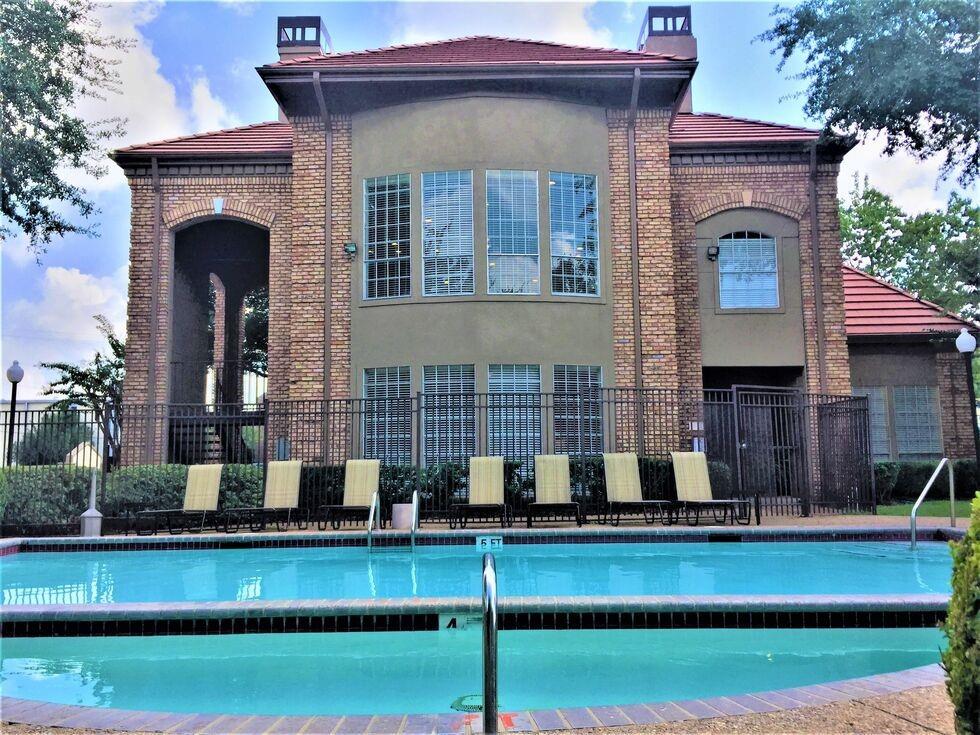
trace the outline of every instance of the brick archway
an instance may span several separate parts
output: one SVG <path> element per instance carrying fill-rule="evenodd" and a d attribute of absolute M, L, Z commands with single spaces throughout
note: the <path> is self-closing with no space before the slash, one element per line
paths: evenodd
<path fill-rule="evenodd" d="M 164 214 L 162 219 L 165 227 L 171 230 L 179 229 L 204 219 L 213 218 L 226 218 L 235 219 L 270 230 L 277 214 L 256 205 L 239 201 L 233 198 L 214 197 L 194 200 L 168 209 Z"/>
<path fill-rule="evenodd" d="M 777 196 L 748 189 L 737 192 L 730 192 L 714 196 L 697 203 L 691 207 L 691 212 L 696 223 L 724 211 L 737 208 L 753 208 L 767 210 L 799 220 L 805 215 L 808 206 L 805 200 L 788 196 Z"/>

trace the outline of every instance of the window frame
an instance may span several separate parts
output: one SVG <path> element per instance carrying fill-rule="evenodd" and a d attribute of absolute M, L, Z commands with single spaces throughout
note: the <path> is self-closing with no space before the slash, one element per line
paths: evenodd
<path fill-rule="evenodd" d="M 454 437 L 451 430 L 445 440 L 450 452 L 446 455 L 436 454 L 431 464 L 465 460 L 476 454 L 477 443 L 476 382 L 476 365 L 472 363 L 444 363 L 422 366 L 422 382 L 421 391 L 424 409 L 422 414 L 421 429 L 421 461 L 424 466 L 430 466 L 429 449 L 429 411 L 437 412 L 436 419 L 440 418 L 439 412 L 445 412 L 447 421 L 451 422 L 454 418 L 453 411 L 457 410 L 456 416 L 460 427 L 458 438 L 460 452 L 459 456 L 452 454 Z M 472 390 L 453 390 L 450 384 L 450 391 L 427 391 L 430 371 L 445 369 L 450 373 L 447 377 L 447 382 L 452 383 L 454 378 L 451 374 L 453 368 L 460 368 L 460 384 L 468 379 L 472 381 Z M 428 406 L 425 396 L 461 396 L 458 406 L 454 406 L 452 401 L 445 407 L 438 405 Z M 437 438 L 442 436 L 436 431 Z M 464 374 L 468 368 L 469 375 Z M 469 401 L 464 400 L 468 395 Z"/>
<path fill-rule="evenodd" d="M 442 170 L 424 171 L 420 172 L 420 224 L 419 237 L 420 249 L 419 254 L 421 266 L 421 295 L 423 299 L 432 298 L 449 298 L 476 295 L 475 223 L 474 182 L 473 169 L 444 169 Z M 440 255 L 426 256 L 426 192 L 425 177 L 440 174 L 462 174 L 469 173 L 469 238 L 470 250 L 469 255 L 444 256 Z M 468 257 L 470 261 L 470 290 L 444 293 L 428 293 L 427 288 L 427 278 L 426 265 L 428 261 L 442 259 L 450 260 L 455 259 L 463 259 Z"/>
<path fill-rule="evenodd" d="M 744 313 L 783 313 L 785 309 L 782 278 L 781 279 L 780 237 L 767 234 L 761 230 L 734 230 L 714 238 L 714 243 L 719 251 L 715 265 L 716 311 L 721 314 Z M 723 306 L 723 299 L 721 253 L 722 241 L 728 238 L 735 240 L 749 240 L 756 239 L 773 241 L 773 266 L 775 305 L 767 306 L 754 305 L 750 306 Z M 732 238 L 736 234 L 741 234 L 746 237 Z M 749 235 L 756 235 L 755 239 L 747 236 Z"/>
<path fill-rule="evenodd" d="M 937 386 L 924 384 L 891 386 L 894 441 L 894 457 L 898 462 L 919 461 L 928 461 L 942 457 L 943 449 L 942 419 Z M 918 420 L 906 424 L 902 419 L 909 414 L 922 414 L 921 410 L 912 411 L 908 410 L 900 411 L 899 402 L 899 391 L 909 391 L 910 389 L 917 391 L 924 389 L 928 394 L 930 427 L 934 429 L 932 436 L 935 446 L 927 451 L 903 451 L 902 443 L 903 439 L 901 432 L 912 426 L 923 426 Z"/>
<path fill-rule="evenodd" d="M 590 173 L 552 170 L 548 169 L 548 223 L 549 237 L 548 241 L 549 249 L 549 294 L 553 296 L 575 298 L 594 299 L 598 300 L 603 296 L 602 279 L 603 274 L 602 261 L 602 237 L 601 212 L 600 179 L 598 174 Z M 595 284 L 596 282 L 596 293 L 576 293 L 564 291 L 556 291 L 554 287 L 554 261 L 555 257 L 564 258 L 570 258 L 587 261 L 593 259 L 588 257 L 555 255 L 554 240 L 554 218 L 552 213 L 553 191 L 552 176 L 556 174 L 560 175 L 581 176 L 590 177 L 594 183 L 595 213 L 595 238 L 596 246 L 594 259 L 596 271 Z"/>
<path fill-rule="evenodd" d="M 601 455 L 605 445 L 605 434 L 601 404 L 601 399 L 603 384 L 603 369 L 601 365 L 592 365 L 565 363 L 557 363 L 552 366 L 552 386 L 553 394 L 552 429 L 555 453 Z M 589 385 L 583 386 L 577 379 L 575 391 L 567 390 L 568 373 L 571 368 L 578 378 L 584 373 L 589 377 Z M 590 396 L 581 402 L 575 400 L 574 406 L 565 404 L 561 396 L 565 396 L 572 392 L 580 394 L 584 391 L 595 392 L 595 397 Z M 575 423 L 575 433 L 570 433 L 559 430 L 559 420 Z M 559 371 L 564 371 L 563 390 L 559 391 Z M 585 447 L 578 442 L 580 438 L 585 438 Z M 587 413 L 580 413 L 578 408 L 587 409 Z M 598 379 L 592 382 L 593 375 Z"/>
<path fill-rule="evenodd" d="M 365 177 L 362 182 L 362 216 L 363 258 L 361 286 L 362 290 L 361 296 L 363 301 L 383 301 L 393 299 L 410 299 L 413 293 L 412 282 L 413 275 L 412 260 L 412 234 L 411 230 L 412 218 L 411 213 L 412 201 L 412 175 L 408 173 L 399 173 Z M 368 181 L 405 177 L 407 181 L 408 201 L 408 237 L 406 243 L 408 252 L 407 256 L 400 255 L 396 258 L 368 259 L 369 247 L 376 247 L 379 243 L 370 242 L 368 236 L 368 218 L 370 209 L 368 202 Z M 408 265 L 408 292 L 395 295 L 369 296 L 369 278 L 368 274 L 369 264 L 384 262 L 388 263 L 406 261 Z M 398 226 L 403 223 L 399 220 Z M 403 239 L 399 238 L 400 245 Z"/>
<path fill-rule="evenodd" d="M 541 266 L 542 254 L 540 209 L 541 203 L 540 188 L 540 179 L 541 171 L 537 169 L 488 168 L 484 170 L 485 188 L 485 206 L 484 217 L 486 229 L 486 292 L 488 296 L 520 297 L 527 296 L 538 296 L 542 295 L 541 282 Z M 491 254 L 490 231 L 490 173 L 534 173 L 535 194 L 534 199 L 536 254 L 533 256 L 537 264 L 536 290 L 531 291 L 509 292 L 491 290 L 491 258 L 506 258 L 533 257 L 526 254 L 507 253 Z"/>
<path fill-rule="evenodd" d="M 407 456 L 407 462 L 411 462 L 412 452 L 414 423 L 411 410 L 406 413 L 407 419 L 407 433 L 402 426 L 397 433 L 392 433 L 391 426 L 394 422 L 387 402 L 394 401 L 406 401 L 411 409 L 412 393 L 412 370 L 410 365 L 395 365 L 362 368 L 361 401 L 361 456 L 366 459 L 377 459 L 390 462 L 393 456 L 402 464 Z M 386 370 L 386 375 L 390 375 L 392 371 L 396 371 L 398 380 L 398 392 L 402 390 L 402 380 L 407 388 L 407 395 L 390 396 L 390 383 L 386 377 L 384 397 L 368 396 L 368 374 Z M 369 446 L 375 448 L 379 438 L 376 433 L 367 431 L 371 419 L 384 429 L 382 442 L 385 452 L 368 452 Z M 383 401 L 386 411 L 379 417 L 375 417 L 374 412 L 367 409 L 373 401 Z M 399 441 L 407 441 L 407 447 L 403 448 L 399 446 Z M 404 378 L 400 373 L 405 372 Z"/>

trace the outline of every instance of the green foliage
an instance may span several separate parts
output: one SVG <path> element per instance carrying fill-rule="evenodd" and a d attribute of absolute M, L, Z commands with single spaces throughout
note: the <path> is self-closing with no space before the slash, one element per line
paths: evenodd
<path fill-rule="evenodd" d="M 892 503 L 895 496 L 894 492 L 898 480 L 901 464 L 897 462 L 876 462 L 874 465 L 874 476 L 876 497 L 878 504 L 886 505 Z"/>
<path fill-rule="evenodd" d="M 243 349 L 242 353 L 243 369 L 263 376 L 267 375 L 268 365 L 268 335 L 269 301 L 268 287 L 264 286 L 247 293 L 243 302 Z"/>
<path fill-rule="evenodd" d="M 909 461 L 905 462 L 875 462 L 876 492 L 879 504 L 888 504 L 892 502 L 900 502 L 915 501 L 936 468 L 937 461 Z M 954 486 L 956 498 L 963 500 L 970 500 L 980 488 L 980 479 L 977 472 L 976 461 L 972 459 L 953 460 Z M 944 470 L 936 480 L 929 496 L 931 498 L 945 498 L 947 494 L 948 473 Z"/>
<path fill-rule="evenodd" d="M 796 77 L 806 82 L 804 111 L 810 118 L 825 120 L 826 131 L 870 137 L 883 130 L 888 155 L 901 148 L 921 158 L 939 154 L 945 155 L 944 177 L 959 168 L 961 183 L 965 186 L 980 174 L 980 125 L 976 94 L 980 61 L 976 5 L 966 0 L 805 0 L 790 7 L 777 7 L 774 27 L 759 38 L 776 44 L 772 52 L 780 57 L 779 69 L 797 53 L 804 58 L 804 70 Z"/>
<path fill-rule="evenodd" d="M 91 229 L 70 221 L 64 213 L 69 206 L 85 219 L 96 211 L 83 189 L 72 183 L 66 172 L 77 168 L 97 178 L 106 172 L 105 146 L 110 138 L 122 132 L 122 120 L 115 119 L 87 122 L 78 114 L 79 105 L 88 99 L 104 99 L 106 92 L 119 92 L 119 77 L 112 56 L 132 43 L 103 33 L 95 16 L 96 5 L 88 0 L 21 0 L 0 4 L 0 136 L 3 164 L 0 168 L 0 239 L 11 236 L 16 228 L 28 236 L 30 250 L 39 257 L 53 237 L 75 232 L 91 234 Z"/>
<path fill-rule="evenodd" d="M 973 501 L 970 527 L 962 541 L 950 543 L 953 558 L 952 595 L 944 627 L 949 645 L 942 655 L 943 665 L 947 673 L 947 689 L 954 706 L 956 731 L 960 735 L 980 735 L 980 493 Z"/>
<path fill-rule="evenodd" d="M 64 462 L 66 456 L 79 444 L 92 440 L 92 427 L 83 421 L 83 416 L 79 412 L 67 410 L 50 410 L 41 414 L 40 420 L 33 423 L 30 429 L 14 444 L 12 454 L 14 462 L 19 465 L 50 465 Z"/>
<path fill-rule="evenodd" d="M 91 477 L 91 470 L 63 465 L 12 467 L 1 470 L 3 493 L 3 522 L 21 524 L 59 524 L 77 521 L 81 513 L 87 508 Z"/>
<path fill-rule="evenodd" d="M 120 517 L 146 510 L 159 510 L 182 508 L 187 476 L 187 465 L 146 465 L 120 468 L 110 473 L 105 495 L 105 501 L 99 508 L 106 517 Z M 263 500 L 262 469 L 252 465 L 226 464 L 222 471 L 219 499 L 219 508 L 245 507 L 258 507 Z"/>

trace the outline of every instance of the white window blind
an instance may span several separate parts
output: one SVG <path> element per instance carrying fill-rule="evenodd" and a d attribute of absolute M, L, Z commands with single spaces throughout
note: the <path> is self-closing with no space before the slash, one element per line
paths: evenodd
<path fill-rule="evenodd" d="M 495 294 L 540 294 L 538 212 L 538 184 L 536 171 L 501 170 L 488 170 L 486 174 L 487 186 L 488 287 L 488 292 Z"/>
<path fill-rule="evenodd" d="M 363 385 L 363 441 L 365 458 L 380 459 L 386 463 L 410 463 L 412 454 L 412 410 L 410 367 L 406 366 L 365 369 Z"/>
<path fill-rule="evenodd" d="M 747 231 L 727 234 L 718 240 L 719 254 L 718 259 L 720 308 L 725 309 L 748 308 L 777 308 L 779 304 L 776 243 L 774 239 L 761 233 Z"/>
<path fill-rule="evenodd" d="M 499 455 L 522 460 L 522 473 L 528 470 L 534 455 L 540 453 L 541 443 L 540 369 L 539 365 L 515 364 L 491 364 L 489 368 L 488 425 L 488 451 L 490 455 Z"/>
<path fill-rule="evenodd" d="M 599 295 L 599 250 L 597 185 L 595 175 L 560 172 L 549 172 L 549 196 L 552 293 L 567 295 Z"/>
<path fill-rule="evenodd" d="M 920 386 L 894 386 L 893 391 L 896 441 L 899 460 L 929 459 L 940 456 L 941 451 L 939 418 L 936 408 L 936 392 L 933 386 Z"/>
<path fill-rule="evenodd" d="M 886 398 L 886 387 L 857 387 L 852 390 L 854 396 L 866 397 L 868 402 L 871 448 L 873 458 L 877 460 L 887 460 L 891 456 L 889 422 Z"/>
<path fill-rule="evenodd" d="M 472 171 L 442 171 L 422 173 L 422 193 L 424 284 L 424 296 L 471 295 L 474 291 Z"/>
<path fill-rule="evenodd" d="M 364 296 L 368 299 L 410 296 L 410 178 L 407 173 L 366 179 L 364 183 Z"/>
<path fill-rule="evenodd" d="M 559 453 L 572 454 L 580 453 L 597 454 L 602 452 L 602 439 L 601 394 L 602 380 L 601 367 L 582 365 L 555 365 L 553 369 L 554 377 L 554 423 L 555 451 Z"/>
<path fill-rule="evenodd" d="M 474 395 L 476 390 L 474 365 L 436 365 L 423 367 L 423 425 L 424 457 L 427 465 L 450 461 L 462 461 L 475 454 L 476 427 Z"/>

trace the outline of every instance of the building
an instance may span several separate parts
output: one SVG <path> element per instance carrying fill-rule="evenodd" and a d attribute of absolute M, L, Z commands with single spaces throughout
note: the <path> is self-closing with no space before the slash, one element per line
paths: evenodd
<path fill-rule="evenodd" d="M 690 83 L 698 64 L 689 8 L 650 7 L 637 50 L 614 50 L 480 36 L 350 53 L 325 52 L 320 18 L 279 18 L 278 60 L 257 69 L 282 111 L 281 120 L 125 148 L 114 153 L 132 190 L 132 231 L 125 401 L 136 404 L 202 402 L 210 366 L 221 364 L 223 400 L 239 400 L 243 295 L 268 286 L 268 398 L 309 399 L 411 395 L 418 391 L 557 391 L 595 385 L 679 389 L 755 384 L 798 387 L 814 393 L 850 393 L 835 179 L 846 146 L 803 128 L 691 111 Z M 209 292 L 214 294 L 215 328 L 208 334 Z"/>

